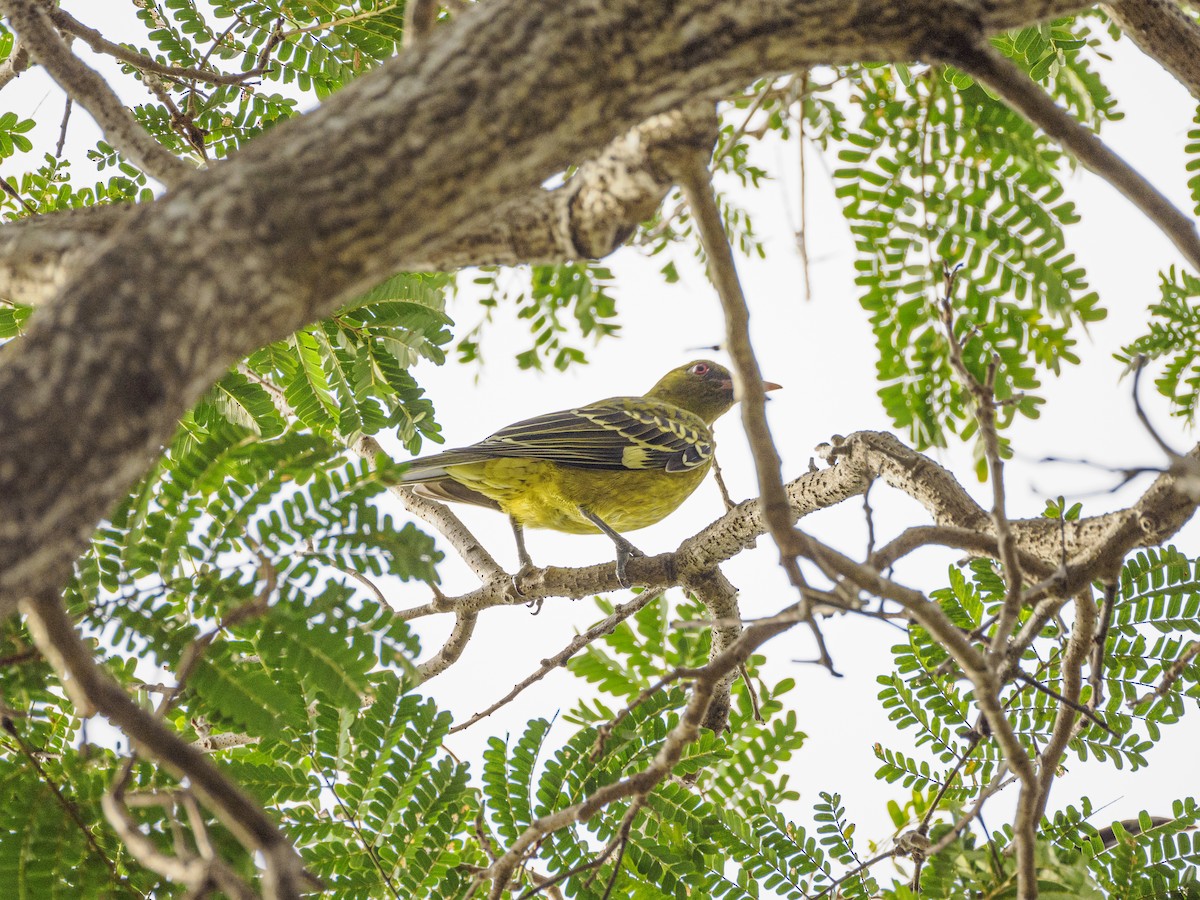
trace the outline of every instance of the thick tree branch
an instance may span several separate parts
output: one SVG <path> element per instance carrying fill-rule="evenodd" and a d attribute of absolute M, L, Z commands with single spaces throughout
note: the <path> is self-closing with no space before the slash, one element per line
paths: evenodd
<path fill-rule="evenodd" d="M 1105 5 L 1110 15 L 1128 37 L 1147 55 L 1157 61 L 1200 101 L 1200 29 L 1194 17 L 1185 12 L 1175 0 L 1112 0 Z"/>
<path fill-rule="evenodd" d="M 60 36 L 38 0 L 0 0 L 0 8 L 21 38 L 23 45 L 37 62 L 42 65 L 66 93 L 90 113 L 103 132 L 107 141 L 146 173 L 168 186 L 176 185 L 194 171 L 194 167 L 176 157 L 155 141 L 124 106 L 103 78 L 77 58 Z"/>
<path fill-rule="evenodd" d="M 131 204 L 108 204 L 33 216 L 0 225 L 0 297 L 35 306 L 48 300 L 56 294 L 70 277 L 78 273 L 97 252 L 104 240 L 112 236 L 123 223 L 132 217 L 137 208 Z"/>
<path fill-rule="evenodd" d="M 684 148 L 711 149 L 716 135 L 711 104 L 703 103 L 649 118 L 612 141 L 597 157 L 584 162 L 566 183 L 549 191 L 539 187 L 527 194 L 508 200 L 397 267 L 406 271 L 450 271 L 469 265 L 551 264 L 576 259 L 605 257 L 622 244 L 640 223 L 651 216 L 673 184 L 664 160 Z M 111 235 L 133 207 L 110 205 L 50 214 L 0 225 L 0 296 L 34 306 L 46 301 L 89 259 L 103 239 Z"/>

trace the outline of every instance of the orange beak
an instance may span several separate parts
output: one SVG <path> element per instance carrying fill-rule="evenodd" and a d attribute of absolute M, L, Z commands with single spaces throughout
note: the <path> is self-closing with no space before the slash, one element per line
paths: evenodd
<path fill-rule="evenodd" d="M 778 384 L 772 382 L 764 381 L 762 387 L 764 392 L 769 392 L 775 390 L 781 389 L 782 386 Z"/>

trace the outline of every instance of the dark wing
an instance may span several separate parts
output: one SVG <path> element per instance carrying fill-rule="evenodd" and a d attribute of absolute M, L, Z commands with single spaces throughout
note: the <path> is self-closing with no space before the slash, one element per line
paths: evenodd
<path fill-rule="evenodd" d="M 712 434 L 700 417 L 672 405 L 639 398 L 613 398 L 575 409 L 550 413 L 510 425 L 474 445 L 414 461 L 404 481 L 426 480 L 444 475 L 445 467 L 500 458 L 536 459 L 581 468 L 609 470 L 647 469 L 671 472 L 686 471 L 705 464 L 713 457 Z"/>

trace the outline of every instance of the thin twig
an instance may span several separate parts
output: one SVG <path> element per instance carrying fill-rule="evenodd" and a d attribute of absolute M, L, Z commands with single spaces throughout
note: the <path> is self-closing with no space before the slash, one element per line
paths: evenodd
<path fill-rule="evenodd" d="M 336 789 L 336 785 L 327 777 L 314 752 L 310 750 L 307 754 L 315 771 L 326 789 L 332 794 L 342 814 L 343 820 L 349 824 L 389 892 L 395 900 L 399 900 L 401 896 L 378 855 L 375 836 L 369 836 L 364 833 L 358 820 L 347 806 Z"/>
<path fill-rule="evenodd" d="M 970 809 L 965 812 L 939 841 L 929 849 L 927 857 L 932 857 L 943 851 L 953 843 L 967 826 L 978 816 L 981 809 L 988 799 L 996 793 L 1006 788 L 1018 780 L 1016 776 L 1005 777 L 1008 773 L 1006 767 L 1002 767 L 995 775 L 992 780 L 976 798 Z"/>
<path fill-rule="evenodd" d="M 241 73 L 225 74 L 209 68 L 202 63 L 199 67 L 172 66 L 161 63 L 147 55 L 106 39 L 101 32 L 86 25 L 61 8 L 55 6 L 46 9 L 50 19 L 58 28 L 79 38 L 97 53 L 110 56 L 142 72 L 147 72 L 181 81 L 199 81 L 215 85 L 239 85 L 264 74 L 267 66 L 260 52 L 259 62 L 251 69 Z M 268 53 L 280 42 L 282 35 L 272 32 L 264 48 Z"/>
<path fill-rule="evenodd" d="M 606 742 L 616 728 L 636 709 L 661 690 L 681 679 L 694 678 L 701 674 L 704 669 L 692 667 L 678 667 L 671 672 L 661 677 L 639 693 L 635 698 L 630 701 L 608 722 L 597 728 L 597 734 L 590 757 L 593 762 L 597 761 L 604 755 Z"/>
<path fill-rule="evenodd" d="M 867 546 L 865 556 L 868 560 L 872 559 L 875 549 L 876 537 L 874 524 L 873 511 L 870 501 L 870 492 L 874 482 L 871 482 L 863 493 L 863 507 L 867 530 Z"/>
<path fill-rule="evenodd" d="M 1083 683 L 1082 668 L 1091 653 L 1093 639 L 1097 629 L 1097 612 L 1090 587 L 1077 596 L 1074 603 L 1075 619 L 1068 645 L 1062 657 L 1060 678 L 1062 698 L 1049 739 L 1039 754 L 1040 771 L 1036 805 L 1030 812 L 1031 819 L 1021 824 L 1034 829 L 1045 811 L 1051 787 L 1063 755 L 1082 724 L 1076 719 Z M 1018 878 L 1024 879 L 1025 873 L 1021 871 Z"/>
<path fill-rule="evenodd" d="M 898 855 L 899 851 L 893 848 L 868 859 L 860 863 L 832 882 L 817 894 L 813 895 L 813 900 L 820 900 L 829 894 L 839 885 L 862 872 L 871 866 L 886 859 L 892 858 Z"/>
<path fill-rule="evenodd" d="M 1163 677 L 1154 690 L 1127 702 L 1130 709 L 1135 709 L 1143 704 L 1158 698 L 1165 697 L 1187 667 L 1200 653 L 1200 640 L 1195 640 L 1190 643 L 1180 656 L 1165 672 Z"/>
<path fill-rule="evenodd" d="M 533 673 L 517 684 L 502 698 L 464 722 L 453 726 L 447 733 L 452 734 L 466 729 L 492 714 L 513 700 L 526 689 L 560 666 L 593 641 L 612 632 L 620 623 L 661 597 L 661 593 L 644 592 L 628 603 L 617 605 L 611 615 L 574 638 L 558 653 L 542 661 L 542 665 Z"/>
<path fill-rule="evenodd" d="M 1109 582 L 1104 585 L 1099 626 L 1094 639 L 1089 664 L 1089 684 L 1092 690 L 1088 702 L 1088 707 L 1094 711 L 1103 702 L 1105 689 L 1104 667 L 1108 636 L 1112 620 L 1118 586 L 1116 582 Z"/>
<path fill-rule="evenodd" d="M 963 750 L 955 764 L 946 777 L 922 818 L 917 830 L 923 835 L 928 833 L 929 825 L 943 798 L 969 758 L 982 741 L 982 736 L 976 732 L 970 736 L 967 747 Z"/>
<path fill-rule="evenodd" d="M 55 151 L 55 159 L 61 159 L 67 135 L 67 131 L 73 105 L 73 101 L 72 96 L 68 95 L 65 103 L 63 116 L 60 125 L 60 132 Z"/>
<path fill-rule="evenodd" d="M 732 501 L 731 496 L 723 477 L 722 471 L 714 454 L 712 461 L 712 466 L 714 477 L 723 501 L 726 513 L 737 505 Z"/>
<path fill-rule="evenodd" d="M 747 668 L 744 664 L 739 666 L 738 671 L 743 683 L 746 688 L 747 694 L 751 704 L 753 718 L 757 722 L 764 722 L 763 716 L 762 716 L 756 689 L 753 684 Z"/>
<path fill-rule="evenodd" d="M 749 337 L 749 310 L 739 281 L 733 256 L 712 189 L 706 154 L 689 150 L 680 154 L 676 171 L 684 196 L 692 212 L 709 264 L 711 277 L 721 301 L 726 321 L 726 348 L 733 362 L 740 397 L 743 425 L 750 443 L 759 482 L 762 513 L 769 532 L 779 548 L 782 562 L 790 576 L 797 567 L 795 561 L 797 546 L 791 530 L 795 519 L 788 503 L 781 474 L 781 460 L 766 422 L 764 382 Z"/>
<path fill-rule="evenodd" d="M 807 97 L 811 70 L 805 69 L 800 74 L 797 101 L 798 186 L 798 223 L 794 233 L 797 250 L 800 260 L 804 289 L 804 300 L 812 300 L 811 269 L 807 238 L 807 177 L 805 145 L 806 141 L 806 121 L 804 105 Z"/>
<path fill-rule="evenodd" d="M 1109 734 L 1116 736 L 1116 732 L 1088 706 L 1074 701 L 1041 682 L 1028 673 L 1018 668 L 1014 672 L 1014 676 L 1017 680 L 1030 686 L 1083 716 Z"/>

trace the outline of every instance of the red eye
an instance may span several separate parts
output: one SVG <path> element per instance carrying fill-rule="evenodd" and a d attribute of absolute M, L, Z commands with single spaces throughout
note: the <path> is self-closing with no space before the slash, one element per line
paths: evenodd
<path fill-rule="evenodd" d="M 710 371 L 710 367 L 705 363 L 697 363 L 688 370 L 689 374 L 703 377 Z"/>

